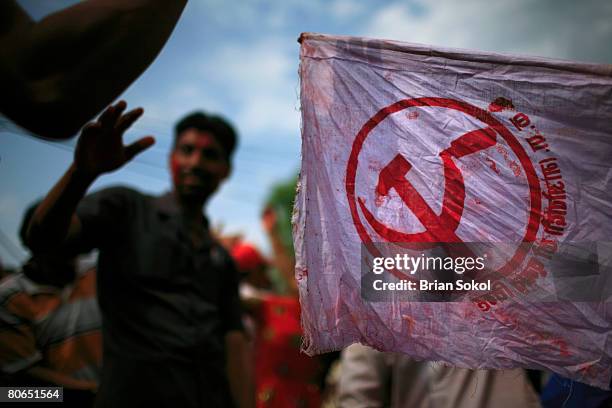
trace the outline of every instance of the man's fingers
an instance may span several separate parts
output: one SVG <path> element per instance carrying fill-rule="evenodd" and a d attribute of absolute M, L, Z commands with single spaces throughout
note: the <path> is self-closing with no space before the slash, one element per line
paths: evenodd
<path fill-rule="evenodd" d="M 127 107 L 127 103 L 125 101 L 121 100 L 115 106 L 115 108 L 110 117 L 110 119 L 108 125 L 111 129 L 113 128 L 123 112 Z"/>
<path fill-rule="evenodd" d="M 125 151 L 126 161 L 130 160 L 135 156 L 145 150 L 151 146 L 155 143 L 155 139 L 151 136 L 146 136 L 131 144 L 125 147 Z"/>
<path fill-rule="evenodd" d="M 126 109 L 127 105 L 125 101 L 119 101 L 118 103 L 110 107 L 104 112 L 100 118 L 100 122 L 105 130 L 110 130 L 114 128 L 115 124 L 120 116 L 121 116 L 122 112 Z"/>
<path fill-rule="evenodd" d="M 128 112 L 120 117 L 117 124 L 115 128 L 117 132 L 122 133 L 126 131 L 143 113 L 145 111 L 141 108 L 137 108 Z"/>
<path fill-rule="evenodd" d="M 81 134 L 87 136 L 93 134 L 97 132 L 101 129 L 101 124 L 97 122 L 90 122 L 85 125 L 81 131 Z"/>
<path fill-rule="evenodd" d="M 108 122 L 109 118 L 113 113 L 115 109 L 116 108 L 112 105 L 110 106 L 108 106 L 99 117 L 98 119 L 98 123 L 103 124 Z"/>

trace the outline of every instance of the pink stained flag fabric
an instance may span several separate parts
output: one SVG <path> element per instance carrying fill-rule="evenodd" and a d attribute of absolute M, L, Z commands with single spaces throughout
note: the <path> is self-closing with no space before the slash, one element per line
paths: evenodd
<path fill-rule="evenodd" d="M 417 360 L 440 361 L 457 367 L 499 369 L 522 367 L 546 370 L 608 390 L 612 373 L 612 264 L 612 66 L 442 48 L 391 41 L 304 33 L 301 37 L 300 64 L 302 127 L 302 164 L 293 217 L 294 244 L 304 332 L 303 350 L 310 355 L 341 349 L 357 341 L 380 350 L 405 353 Z M 380 253 L 376 246 L 401 242 L 433 244 L 439 242 L 492 244 L 490 268 L 503 278 L 493 280 L 493 288 L 453 301 L 407 301 L 395 292 L 381 299 L 369 299 L 363 286 L 373 258 Z"/>

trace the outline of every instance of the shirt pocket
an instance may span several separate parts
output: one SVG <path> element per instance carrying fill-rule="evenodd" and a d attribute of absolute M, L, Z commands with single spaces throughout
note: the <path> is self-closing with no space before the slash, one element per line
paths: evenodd
<path fill-rule="evenodd" d="M 139 266 L 133 275 L 140 281 L 144 281 L 151 285 L 160 286 L 167 286 L 176 281 L 189 261 L 187 252 L 185 251 L 184 244 L 179 241 L 173 231 L 163 231 L 158 233 L 146 234 L 142 236 L 138 251 Z"/>

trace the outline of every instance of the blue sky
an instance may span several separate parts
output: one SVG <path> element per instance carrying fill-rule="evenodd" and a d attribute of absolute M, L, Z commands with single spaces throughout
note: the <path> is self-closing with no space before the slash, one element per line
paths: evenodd
<path fill-rule="evenodd" d="M 383 38 L 434 45 L 607 63 L 612 63 L 612 5 L 611 1 L 537 0 L 491 1 L 469 0 L 406 1 L 308 0 L 233 0 L 191 0 L 170 39 L 155 62 L 122 96 L 131 106 L 144 106 L 145 115 L 126 136 L 128 141 L 149 133 L 156 136 L 157 144 L 123 169 L 99 179 L 92 189 L 119 184 L 132 186 L 144 192 L 159 193 L 170 188 L 167 159 L 173 123 L 185 113 L 197 109 L 220 113 L 236 124 L 241 138 L 231 178 L 210 203 L 207 212 L 214 224 L 223 224 L 225 232 L 243 232 L 249 239 L 268 249 L 258 218 L 265 198 L 274 183 L 288 179 L 298 170 L 300 158 L 300 127 L 298 65 L 299 45 L 296 40 L 302 31 Z M 0 258 L 4 265 L 16 265 L 28 255 L 16 237 L 24 207 L 47 191 L 69 165 L 75 140 L 59 144 L 33 139 L 3 119 L 0 124 Z M 76 1 L 24 0 L 20 4 L 36 19 Z"/>

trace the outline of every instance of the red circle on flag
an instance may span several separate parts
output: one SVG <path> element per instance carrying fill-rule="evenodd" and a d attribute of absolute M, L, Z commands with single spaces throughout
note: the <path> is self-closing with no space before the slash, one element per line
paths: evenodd
<path fill-rule="evenodd" d="M 373 242 L 361 221 L 358 209 L 358 202 L 355 193 L 355 182 L 360 153 L 365 141 L 372 130 L 386 118 L 390 115 L 411 107 L 438 107 L 452 109 L 466 114 L 482 122 L 492 128 L 508 145 L 519 160 L 525 172 L 530 192 L 530 201 L 529 216 L 525 233 L 522 240 L 523 243 L 535 242 L 539 228 L 541 213 L 541 195 L 539 179 L 533 166 L 526 152 L 514 135 L 500 122 L 487 111 L 462 101 L 444 98 L 427 97 L 401 100 L 380 110 L 364 124 L 354 140 L 347 165 L 346 180 L 346 191 L 353 222 L 362 241 L 368 249 Z M 498 272 L 503 274 L 507 274 L 524 261 L 528 251 L 517 250 L 513 256 Z"/>

